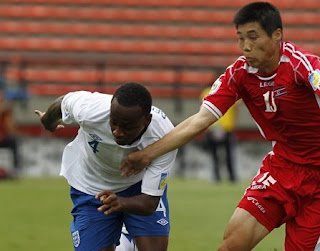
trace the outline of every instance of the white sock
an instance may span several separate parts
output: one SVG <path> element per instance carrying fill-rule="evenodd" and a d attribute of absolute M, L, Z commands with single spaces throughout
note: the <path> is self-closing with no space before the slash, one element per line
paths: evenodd
<path fill-rule="evenodd" d="M 122 232 L 120 239 L 120 246 L 119 244 L 116 248 L 116 251 L 135 251 L 135 245 L 133 239 L 130 241 L 129 240 Z"/>

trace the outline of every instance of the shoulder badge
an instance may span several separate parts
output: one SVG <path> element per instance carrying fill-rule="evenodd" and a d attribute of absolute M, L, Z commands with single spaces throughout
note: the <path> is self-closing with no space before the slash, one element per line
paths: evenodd
<path fill-rule="evenodd" d="M 320 90 L 320 70 L 318 69 L 314 71 L 309 75 L 309 77 L 308 78 L 311 85 L 314 91 L 319 90 Z"/>

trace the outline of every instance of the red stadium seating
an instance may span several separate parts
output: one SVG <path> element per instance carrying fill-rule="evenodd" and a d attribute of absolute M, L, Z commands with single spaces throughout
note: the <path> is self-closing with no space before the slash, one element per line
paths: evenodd
<path fill-rule="evenodd" d="M 50 67 L 64 66 L 73 67 L 81 66 L 102 67 L 112 67 L 112 66 L 125 68 L 132 67 L 143 67 L 150 68 L 161 67 L 173 69 L 192 68 L 214 69 L 223 67 L 224 68 L 236 59 L 239 55 L 193 55 L 179 54 L 175 55 L 161 54 L 150 54 L 128 53 L 124 54 L 118 53 L 107 54 L 107 55 L 87 57 L 86 55 L 82 56 L 66 56 L 62 58 L 58 53 L 48 53 L 50 52 L 37 56 L 23 56 L 23 60 L 19 57 L 13 57 L 13 64 L 19 65 L 22 61 L 29 66 L 35 66 L 44 65 Z M 6 59 L 0 57 L 0 62 L 4 60 L 7 61 Z"/>
<path fill-rule="evenodd" d="M 113 6 L 115 5 L 139 7 L 143 6 L 162 7 L 220 7 L 224 8 L 227 7 L 238 8 L 244 5 L 244 0 L 214 0 L 216 1 L 208 0 L 183 0 L 185 1 L 177 0 L 158 1 L 156 0 L 101 0 L 77 0 L 77 5 L 92 5 Z M 304 8 L 307 9 L 315 9 L 319 7 L 319 0 L 307 0 L 303 1 L 289 0 L 272 0 L 269 2 L 276 4 L 279 8 L 294 9 Z M 20 3 L 49 4 L 74 5 L 76 1 L 72 0 L 13 0 L 10 2 L 16 3 Z M 251 3 L 256 0 L 250 0 Z"/>
<path fill-rule="evenodd" d="M 181 40 L 183 41 L 170 41 L 140 40 L 121 40 L 117 39 L 113 40 L 87 39 L 34 38 L 2 38 L 0 41 L 0 50 L 29 51 L 42 51 L 71 52 L 102 52 L 133 53 L 137 52 L 142 53 L 150 53 L 159 54 L 163 53 L 172 54 L 204 54 L 223 55 L 227 53 L 230 55 L 239 55 L 240 51 L 236 43 L 228 41 L 222 42 L 223 41 L 216 42 Z M 317 43 L 313 42 L 305 42 L 301 43 L 306 50 L 320 55 L 320 49 Z"/>
<path fill-rule="evenodd" d="M 232 24 L 232 20 L 236 11 L 245 3 L 252 2 L 257 0 L 168 0 L 164 1 L 154 0 L 3 0 L 0 4 L 1 32 L 0 47 L 0 67 L 4 67 L 3 73 L 8 82 L 18 82 L 26 86 L 28 93 L 33 96 L 62 95 L 70 91 L 83 90 L 107 92 L 112 93 L 121 83 L 129 81 L 137 81 L 146 85 L 154 97 L 163 98 L 198 99 L 201 91 L 241 54 L 236 39 L 236 32 Z M 281 10 L 284 26 L 284 39 L 293 41 L 310 51 L 320 55 L 319 41 L 320 13 L 320 0 L 269 0 Z M 249 130 L 237 135 L 239 139 L 259 138 Z M 44 130 L 37 127 L 24 129 L 30 133 L 40 134 Z M 72 133 L 62 129 L 66 136 L 76 133 L 76 128 Z"/>
<path fill-rule="evenodd" d="M 231 39 L 234 41 L 237 37 L 233 27 L 225 27 L 216 25 L 186 26 L 169 25 L 141 24 L 115 24 L 87 23 L 81 22 L 77 23 L 51 22 L 29 22 L 9 21 L 7 22 L 3 22 L 0 28 L 0 33 L 17 34 L 25 34 L 29 35 L 33 34 L 56 35 L 91 36 L 106 37 L 147 38 L 164 38 L 187 39 Z M 311 27 L 300 27 L 294 28 L 290 27 L 285 29 L 285 35 L 286 39 L 291 39 L 307 41 L 311 41 L 320 40 L 320 33 Z"/>
<path fill-rule="evenodd" d="M 77 91 L 82 90 L 94 92 L 96 91 L 108 93 L 113 93 L 119 85 L 109 86 L 111 87 L 105 86 L 101 87 L 92 85 L 65 85 L 47 84 L 43 84 L 29 84 L 28 91 L 33 95 L 50 96 L 54 95 L 55 96 L 63 95 L 69 92 Z M 174 97 L 187 99 L 190 98 L 200 97 L 201 89 L 197 88 L 182 88 L 178 89 L 174 86 L 156 87 L 158 86 L 147 86 L 148 90 L 149 90 L 153 97 L 164 98 L 170 98 Z"/>
<path fill-rule="evenodd" d="M 129 80 L 148 84 L 152 83 L 169 84 L 175 84 L 177 78 L 186 85 L 190 84 L 197 85 L 209 85 L 214 79 L 216 77 L 212 71 L 196 71 L 186 70 L 179 72 L 172 70 L 165 70 L 161 69 L 157 70 L 153 69 L 152 70 L 140 69 L 114 69 L 107 69 L 102 72 L 98 72 L 93 69 L 88 70 L 84 69 L 79 70 L 57 69 L 52 70 L 50 69 L 25 69 L 23 75 L 25 80 L 29 82 L 41 82 L 64 83 L 95 83 L 100 80 L 111 83 L 122 83 Z M 12 69 L 7 71 L 7 77 L 13 80 L 18 80 L 19 76 L 16 70 Z"/>
<path fill-rule="evenodd" d="M 146 22 L 184 22 L 205 23 L 224 23 L 230 25 L 236 10 L 233 8 L 229 10 L 223 9 L 185 9 L 181 8 L 163 9 L 159 9 L 149 8 L 145 9 L 122 7 L 124 8 L 101 8 L 95 7 L 87 8 L 67 7 L 39 5 L 23 5 L 19 6 L 13 5 L 0 5 L 0 17 L 21 19 L 27 18 L 45 20 L 57 20 L 55 19 L 66 21 L 74 20 L 97 21 L 109 21 Z M 286 25 L 320 25 L 319 14 L 311 9 L 310 11 L 296 12 L 287 12 L 283 13 L 283 20 Z"/>
<path fill-rule="evenodd" d="M 216 77 L 215 73 L 211 71 L 207 71 L 185 70 L 181 71 L 157 69 L 118 69 L 114 68 L 97 71 L 97 69 L 65 69 L 35 68 L 25 69 L 22 71 L 18 68 L 12 67 L 7 70 L 6 75 L 7 79 L 18 81 L 21 77 L 29 83 L 28 90 L 31 95 L 61 95 L 66 92 L 80 90 L 111 92 L 120 84 L 129 81 L 135 81 L 146 85 L 155 97 L 184 97 L 188 98 L 193 97 L 199 97 L 201 90 L 210 84 Z M 102 85 L 98 85 L 101 81 L 108 84 Z"/>
<path fill-rule="evenodd" d="M 144 0 L 34 0 L 7 0 L 0 3 L 0 16 L 2 23 L 0 30 L 2 37 L 0 41 L 0 61 L 8 61 L 10 65 L 4 75 L 11 80 L 27 82 L 32 94 L 54 95 L 65 89 L 64 83 L 72 84 L 71 88 L 97 88 L 96 83 L 104 82 L 99 88 L 113 88 L 110 83 L 116 84 L 131 80 L 145 83 L 153 88 L 156 97 L 174 97 L 178 95 L 174 90 L 180 88 L 189 97 L 197 98 L 204 85 L 213 80 L 213 72 L 219 72 L 233 62 L 240 54 L 236 39 L 236 33 L 232 24 L 233 17 L 237 9 L 244 4 L 243 0 L 198 0 L 170 0 L 166 1 Z M 281 9 L 285 27 L 283 39 L 297 42 L 311 52 L 320 54 L 320 49 L 317 43 L 320 39 L 320 33 L 316 31 L 320 24 L 319 14 L 320 0 L 270 0 Z M 20 60 L 13 60 L 17 54 Z"/>
<path fill-rule="evenodd" d="M 184 54 L 224 54 L 226 53 L 239 55 L 240 51 L 236 43 L 232 42 L 217 42 L 215 43 L 203 41 L 198 42 L 186 40 L 182 41 L 166 41 L 142 40 L 110 40 L 90 39 L 40 38 L 17 38 L 4 38 L 0 40 L 0 50 L 10 50 L 51 51 L 57 51 L 62 52 L 66 51 L 87 52 L 111 52 L 132 53 L 136 52 L 143 53 L 150 53 L 159 54 L 163 53 Z"/>

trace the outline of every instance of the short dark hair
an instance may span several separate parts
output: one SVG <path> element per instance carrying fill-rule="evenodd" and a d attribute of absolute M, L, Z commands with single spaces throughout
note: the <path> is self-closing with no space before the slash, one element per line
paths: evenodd
<path fill-rule="evenodd" d="M 273 32 L 278 28 L 283 29 L 281 17 L 279 10 L 271 4 L 267 2 L 253 2 L 241 8 L 237 13 L 234 18 L 233 22 L 237 29 L 239 25 L 242 25 L 251 22 L 258 22 L 261 26 L 266 32 L 269 37 L 271 37 Z"/>
<path fill-rule="evenodd" d="M 142 85 L 138 83 L 134 82 L 129 82 L 122 85 L 122 86 L 117 89 L 113 96 L 113 98 L 117 98 L 118 103 L 123 106 L 129 107 L 139 105 L 142 109 L 142 111 L 144 115 L 150 114 L 152 103 L 152 98 L 150 92 Z"/>

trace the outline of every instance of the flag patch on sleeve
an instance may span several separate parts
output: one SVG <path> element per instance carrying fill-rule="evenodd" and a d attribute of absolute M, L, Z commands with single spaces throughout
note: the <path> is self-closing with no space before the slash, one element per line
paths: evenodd
<path fill-rule="evenodd" d="M 311 85 L 314 91 L 319 90 L 320 90 L 320 70 L 318 69 L 314 71 L 309 75 L 309 78 L 308 78 Z"/>
<path fill-rule="evenodd" d="M 164 189 L 167 183 L 168 178 L 168 174 L 166 173 L 162 173 L 161 176 L 159 184 L 159 188 L 158 186 L 159 189 Z"/>

